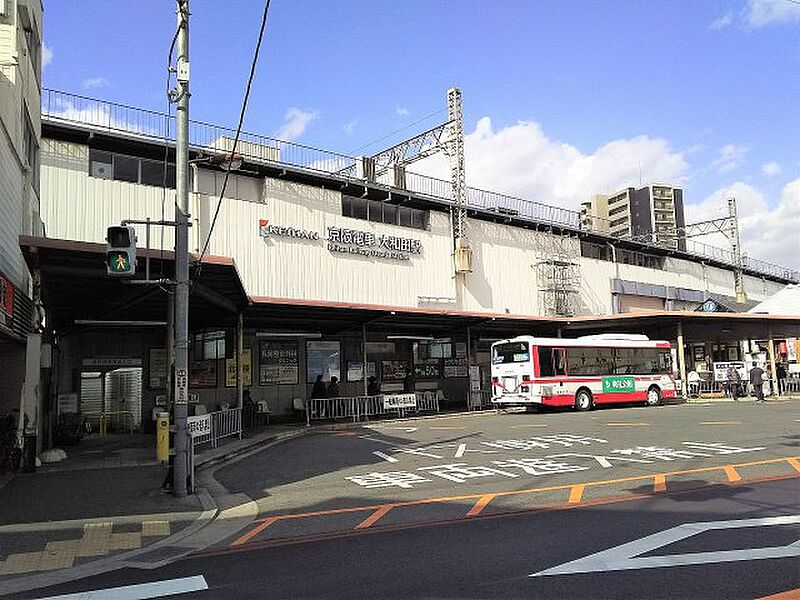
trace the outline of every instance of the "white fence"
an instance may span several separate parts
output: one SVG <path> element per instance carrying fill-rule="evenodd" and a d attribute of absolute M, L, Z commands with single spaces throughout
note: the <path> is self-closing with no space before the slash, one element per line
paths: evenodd
<path fill-rule="evenodd" d="M 306 419 L 308 424 L 315 420 L 351 419 L 355 422 L 371 417 L 386 416 L 403 416 L 409 413 L 430 412 L 439 412 L 439 404 L 442 394 L 438 391 L 416 392 L 416 407 L 387 408 L 383 395 L 309 399 L 305 405 Z"/>
<path fill-rule="evenodd" d="M 210 443 L 212 448 L 216 448 L 220 439 L 228 437 L 236 436 L 241 440 L 242 428 L 242 408 L 229 408 L 231 409 L 214 412 L 202 416 L 210 418 L 210 428 L 205 428 L 202 433 L 192 436 L 192 442 L 195 447 L 203 444 Z"/>

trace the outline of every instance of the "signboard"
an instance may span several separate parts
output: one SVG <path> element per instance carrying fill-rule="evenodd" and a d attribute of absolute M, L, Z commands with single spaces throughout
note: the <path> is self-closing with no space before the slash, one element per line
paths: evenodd
<path fill-rule="evenodd" d="M 415 361 L 413 371 L 415 380 L 435 380 L 441 378 L 442 370 L 441 361 L 436 359 L 428 359 L 430 360 Z"/>
<path fill-rule="evenodd" d="M 293 227 L 270 224 L 268 219 L 259 219 L 259 235 L 263 238 L 268 238 L 272 235 L 284 237 L 299 238 L 311 240 L 320 240 L 320 233 L 312 231 L 300 229 Z"/>
<path fill-rule="evenodd" d="M 409 362 L 401 360 L 386 360 L 381 362 L 381 367 L 382 381 L 401 381 L 405 378 L 406 374 L 409 369 Z"/>
<path fill-rule="evenodd" d="M 191 438 L 193 438 L 211 434 L 211 415 L 209 414 L 193 416 L 187 417 L 187 430 Z"/>
<path fill-rule="evenodd" d="M 724 382 L 728 381 L 728 377 L 727 372 L 730 366 L 734 367 L 743 381 L 749 378 L 748 372 L 745 363 L 741 361 L 728 361 L 724 362 L 713 362 L 714 381 L 720 382 Z"/>
<path fill-rule="evenodd" d="M 57 396 L 57 414 L 78 413 L 78 393 L 64 393 Z"/>
<path fill-rule="evenodd" d="M 244 388 L 252 385 L 252 354 L 250 349 L 243 349 L 242 362 L 242 380 Z M 237 363 L 236 358 L 226 359 L 226 387 L 235 387 L 237 379 Z"/>
<path fill-rule="evenodd" d="M 787 361 L 794 362 L 798 360 L 798 338 L 786 338 L 787 356 Z"/>
<path fill-rule="evenodd" d="M 467 358 L 467 344 L 464 342 L 455 342 L 455 350 L 456 358 Z"/>
<path fill-rule="evenodd" d="M 149 352 L 149 385 L 150 389 L 162 389 L 166 387 L 167 377 L 167 351 L 163 348 L 151 348 Z"/>
<path fill-rule="evenodd" d="M 366 342 L 366 350 L 368 354 L 394 354 L 396 350 L 395 342 Z"/>
<path fill-rule="evenodd" d="M 635 390 L 635 377 L 629 376 L 614 376 L 610 377 L 602 377 L 602 389 L 603 393 L 634 392 Z"/>
<path fill-rule="evenodd" d="M 416 408 L 417 404 L 416 395 L 412 393 L 405 394 L 388 394 L 383 396 L 383 403 L 384 409 L 395 409 Z"/>
<path fill-rule="evenodd" d="M 259 351 L 259 385 L 278 384 L 297 384 L 299 372 L 298 345 L 296 341 L 279 341 L 261 340 Z"/>
<path fill-rule="evenodd" d="M 410 260 L 411 256 L 421 254 L 422 250 L 421 242 L 415 239 L 379 234 L 330 226 L 327 229 L 328 250 L 332 252 L 354 254 L 371 258 L 377 258 L 403 261 Z"/>
<path fill-rule="evenodd" d="M 82 360 L 82 366 L 101 367 L 137 367 L 142 365 L 142 358 L 86 358 Z"/>
<path fill-rule="evenodd" d="M 468 370 L 467 358 L 452 358 L 444 360 L 444 377 L 447 378 L 466 377 L 469 375 Z"/>
<path fill-rule="evenodd" d="M 0 322 L 10 325 L 13 314 L 13 302 L 14 288 L 12 283 L 5 275 L 0 272 Z"/>
<path fill-rule="evenodd" d="M 188 404 L 188 374 L 186 369 L 177 369 L 175 379 L 175 404 Z"/>
<path fill-rule="evenodd" d="M 191 387 L 204 388 L 217 387 L 217 360 L 213 360 L 193 361 L 190 365 L 190 375 L 189 382 Z"/>
<path fill-rule="evenodd" d="M 346 376 L 348 382 L 352 382 L 363 381 L 364 376 L 362 362 L 348 362 Z M 367 378 L 376 376 L 376 365 L 374 361 L 367 361 Z"/>

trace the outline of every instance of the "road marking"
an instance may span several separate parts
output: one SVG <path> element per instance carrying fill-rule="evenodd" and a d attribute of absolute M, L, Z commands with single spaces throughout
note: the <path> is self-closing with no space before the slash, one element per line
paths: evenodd
<path fill-rule="evenodd" d="M 703 422 L 699 422 L 700 425 L 740 425 L 743 423 L 740 421 L 705 421 Z"/>
<path fill-rule="evenodd" d="M 376 510 L 369 516 L 356 526 L 355 529 L 363 529 L 371 527 L 375 523 L 388 513 L 395 505 L 389 504 L 382 506 Z"/>
<path fill-rule="evenodd" d="M 654 493 L 663 492 L 666 490 L 666 478 L 664 474 L 654 475 L 653 490 Z"/>
<path fill-rule="evenodd" d="M 800 460 L 796 457 L 784 457 L 729 465 L 714 466 L 660 473 L 653 473 L 614 479 L 548 486 L 544 487 L 501 491 L 488 494 L 469 494 L 395 502 L 391 506 L 395 508 L 454 502 L 475 501 L 467 516 L 476 516 L 486 506 L 481 501 L 487 497 L 486 503 L 497 497 L 507 497 L 573 489 L 577 485 L 592 487 L 653 480 L 654 492 L 666 490 L 666 479 L 671 476 L 693 474 L 733 469 L 736 477 L 740 478 L 736 468 L 748 467 L 794 461 L 800 466 Z M 250 540 L 276 521 L 301 519 L 313 517 L 345 514 L 379 510 L 387 504 L 373 504 L 299 513 L 288 513 L 256 520 L 254 528 L 233 542 L 230 546 L 239 546 Z M 763 481 L 796 478 L 796 474 L 758 479 L 749 481 Z M 607 503 L 607 498 L 582 502 L 579 506 Z M 633 495 L 627 494 L 617 501 L 646 497 L 645 493 Z M 663 478 L 665 489 L 659 490 L 659 483 Z M 568 504 L 554 505 L 560 508 L 569 507 Z M 479 511 L 477 508 L 479 504 L 483 504 Z M 794 468 L 800 471 L 796 465 L 792 464 Z M 733 484 L 739 480 L 732 480 Z"/>
<path fill-rule="evenodd" d="M 549 426 L 545 424 L 520 424 L 518 425 L 511 425 L 510 428 L 545 428 Z"/>
<path fill-rule="evenodd" d="M 641 555 L 707 531 L 773 526 L 800 523 L 800 515 L 783 516 L 720 521 L 687 523 L 572 561 L 535 573 L 530 573 L 529 577 L 552 575 L 614 571 L 678 566 L 792 557 L 800 556 L 800 545 L 794 543 L 783 546 L 752 548 L 728 551 L 718 551 L 639 557 Z"/>
<path fill-rule="evenodd" d="M 143 600 L 181 594 L 209 589 L 206 581 L 202 575 L 132 585 L 47 597 L 39 600 Z"/>
<path fill-rule="evenodd" d="M 740 474 L 736 470 L 734 466 L 727 466 L 723 469 L 730 482 L 734 482 L 742 480 Z"/>
<path fill-rule="evenodd" d="M 262 521 L 255 527 L 232 542 L 232 546 L 242 545 L 263 531 L 279 519 L 275 517 L 267 518 Z"/>
<path fill-rule="evenodd" d="M 606 423 L 606 425 L 611 426 L 649 426 L 649 423 L 639 422 L 608 422 L 610 423 Z"/>
<path fill-rule="evenodd" d="M 428 428 L 431 430 L 463 430 L 468 428 L 465 426 L 432 426 Z"/>
<path fill-rule="evenodd" d="M 495 496 L 495 494 L 487 494 L 480 497 L 466 515 L 468 517 L 473 517 L 481 513 L 483 510 L 491 501 Z"/>
<path fill-rule="evenodd" d="M 579 484 L 571 486 L 568 502 L 570 504 L 576 504 L 581 502 L 582 498 L 585 488 L 585 484 Z"/>
<path fill-rule="evenodd" d="M 799 472 L 800 472 L 800 460 L 799 460 L 795 458 L 789 458 L 787 462 L 794 468 Z"/>
<path fill-rule="evenodd" d="M 465 443 L 460 443 L 455 453 L 454 457 L 457 458 L 461 458 L 464 454 L 466 450 L 467 444 Z"/>
<path fill-rule="evenodd" d="M 793 590 L 789 590 L 772 595 L 760 598 L 759 600 L 796 600 L 800 599 L 800 587 Z"/>
<path fill-rule="evenodd" d="M 373 451 L 373 454 L 391 463 L 395 462 L 399 462 L 398 459 L 379 451 Z"/>

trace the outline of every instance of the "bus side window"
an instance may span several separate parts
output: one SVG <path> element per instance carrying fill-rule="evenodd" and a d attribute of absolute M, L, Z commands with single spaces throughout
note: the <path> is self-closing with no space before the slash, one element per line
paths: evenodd
<path fill-rule="evenodd" d="M 564 349 L 559 348 L 553 350 L 553 360 L 555 367 L 555 375 L 566 375 L 566 355 Z"/>
<path fill-rule="evenodd" d="M 539 377 L 550 377 L 554 375 L 553 364 L 553 353 L 551 348 L 547 347 L 538 347 Z"/>

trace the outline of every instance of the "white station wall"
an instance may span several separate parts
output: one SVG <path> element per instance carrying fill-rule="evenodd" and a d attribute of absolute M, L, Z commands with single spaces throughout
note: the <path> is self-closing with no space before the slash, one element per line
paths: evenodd
<path fill-rule="evenodd" d="M 473 270 L 462 286 L 452 275 L 451 239 L 448 213 L 431 211 L 429 231 L 395 226 L 346 217 L 341 214 L 341 192 L 275 179 L 264 179 L 262 202 L 224 199 L 209 248 L 208 254 L 233 257 L 249 296 L 381 305 L 396 307 L 430 307 L 467 311 L 534 315 L 541 314 L 540 287 L 536 277 L 537 249 L 546 245 L 536 238 L 548 234 L 480 220 L 468 220 L 468 235 L 474 253 Z M 163 192 L 161 188 L 89 177 L 88 148 L 83 145 L 44 139 L 42 150 L 42 213 L 48 237 L 103 243 L 107 226 L 128 219 L 162 218 L 162 199 L 167 220 L 173 218 L 174 190 Z M 580 258 L 579 313 L 584 314 L 612 314 L 611 280 L 615 278 L 734 295 L 733 272 L 678 259 L 666 258 L 665 271 L 586 258 Z M 418 240 L 423 250 L 406 261 L 370 258 L 328 251 L 327 227 L 335 227 Z M 202 247 L 213 217 L 217 198 L 199 194 L 191 200 L 192 223 L 191 242 L 194 252 Z M 319 233 L 317 240 L 274 235 L 262 239 L 258 223 L 264 219 L 272 225 Z M 746 276 L 745 285 L 750 298 L 761 301 L 783 286 Z M 165 228 L 164 248 L 173 248 L 172 229 Z M 152 234 L 151 247 L 160 248 L 161 232 Z M 581 256 L 577 240 L 570 240 L 575 258 Z M 144 227 L 138 227 L 139 247 L 144 246 Z"/>

